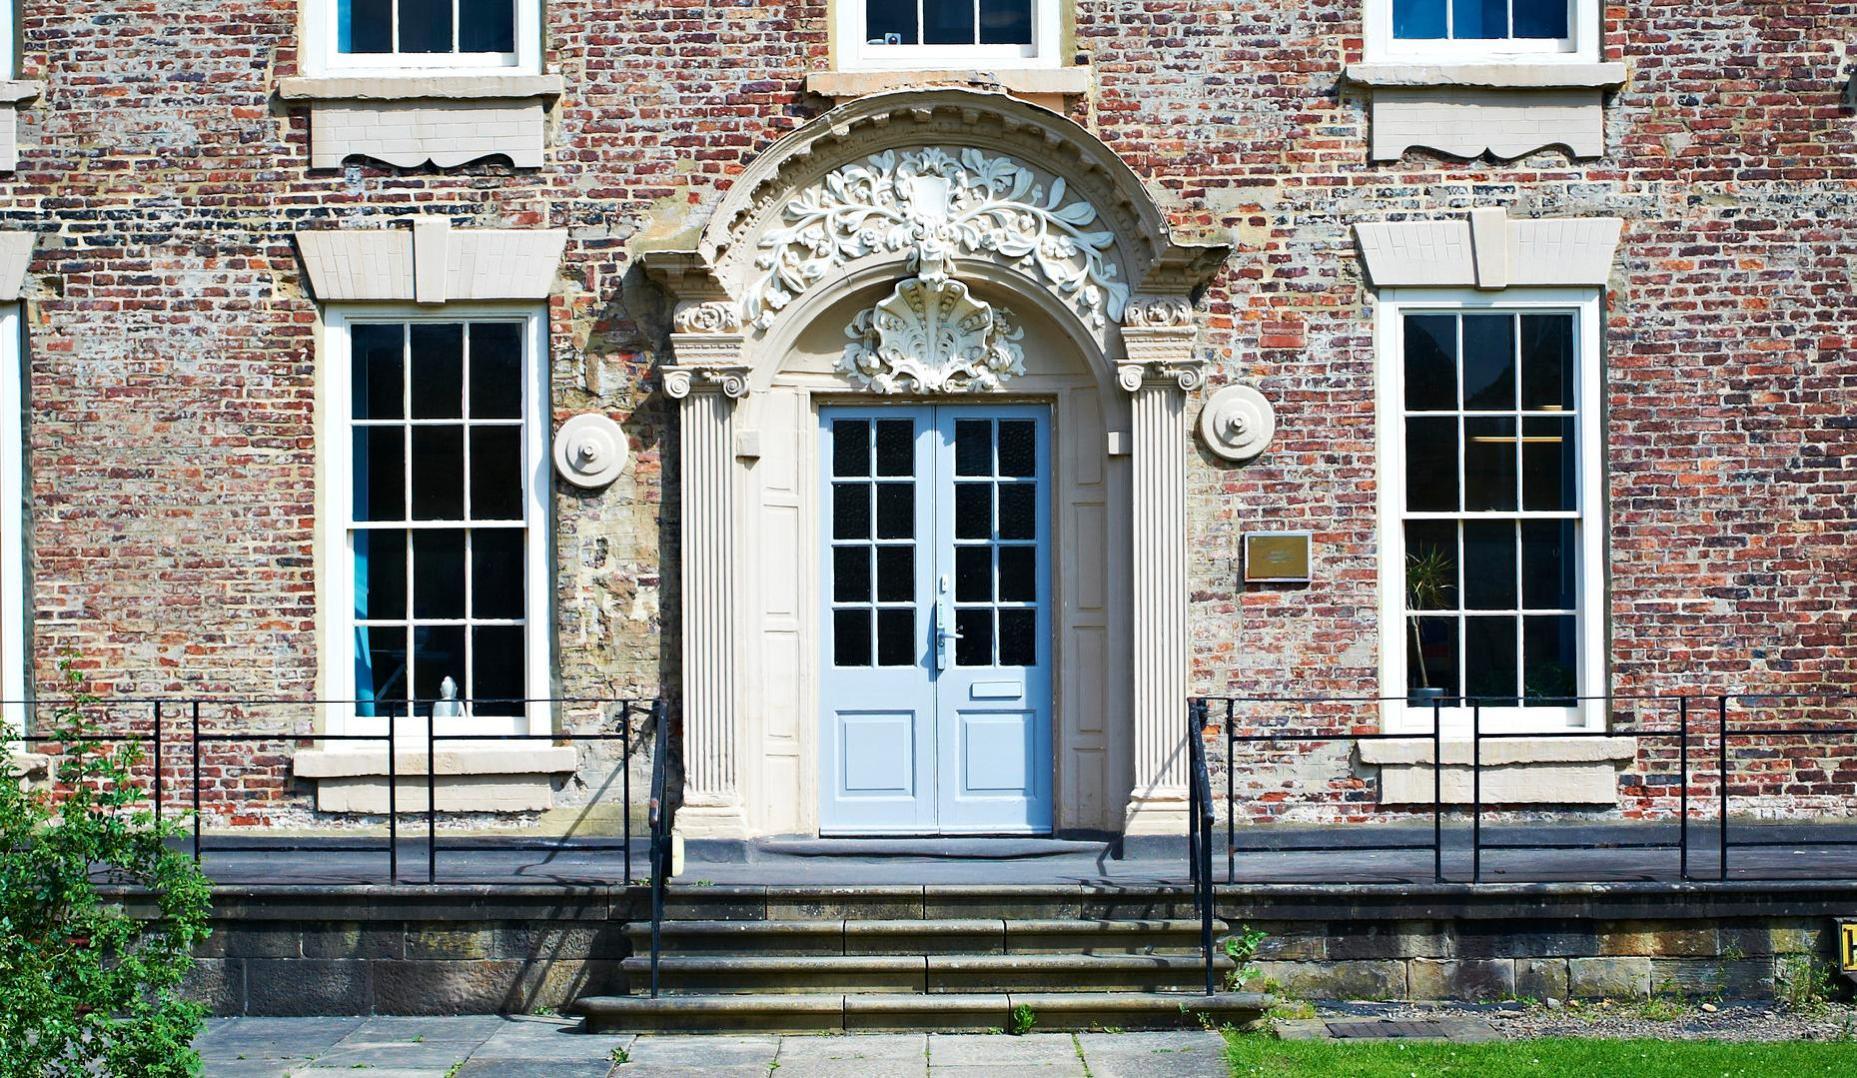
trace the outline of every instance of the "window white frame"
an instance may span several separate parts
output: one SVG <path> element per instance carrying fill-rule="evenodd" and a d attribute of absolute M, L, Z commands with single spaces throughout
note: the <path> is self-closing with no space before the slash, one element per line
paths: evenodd
<path fill-rule="evenodd" d="M 842 70 L 947 70 L 1053 68 L 1062 66 L 1060 52 L 1062 29 L 1058 0 L 1032 0 L 1032 43 L 1028 45 L 868 45 L 865 0 L 835 0 L 834 36 L 838 67 Z"/>
<path fill-rule="evenodd" d="M 1433 708 L 1407 704 L 1405 552 L 1404 315 L 1419 312 L 1571 313 L 1575 318 L 1574 349 L 1575 438 L 1578 447 L 1576 548 L 1578 552 L 1576 636 L 1578 653 L 1577 690 L 1580 697 L 1604 696 L 1607 687 L 1603 381 L 1601 292 L 1595 288 L 1551 289 L 1516 288 L 1491 293 L 1464 289 L 1390 289 L 1379 293 L 1375 315 L 1381 697 L 1387 732 L 1430 732 Z M 1479 721 L 1485 732 L 1602 732 L 1607 708 L 1591 700 L 1575 707 L 1483 707 Z M 1439 710 L 1447 735 L 1468 736 L 1473 722 L 1472 707 L 1444 707 Z M 1492 518 L 1511 519 L 1514 513 L 1491 513 Z"/>
<path fill-rule="evenodd" d="M 520 322 L 524 354 L 524 399 L 522 408 L 525 491 L 525 695 L 533 701 L 552 696 L 552 589 L 549 582 L 551 464 L 547 444 L 549 407 L 546 309 L 532 304 L 448 304 L 440 308 L 391 305 L 332 307 L 325 313 L 324 384 L 321 430 L 323 463 L 320 505 L 323 595 L 327 604 L 322 654 L 328 700 L 355 701 L 355 596 L 353 535 L 350 327 L 364 323 L 456 323 L 470 321 Z M 532 702 L 523 716 L 473 717 L 440 725 L 439 734 L 544 733 L 550 728 L 551 709 Z M 353 703 L 333 704 L 327 717 L 328 732 L 342 734 L 383 732 L 387 721 L 385 717 L 359 715 Z M 403 718 L 395 725 L 409 739 L 424 737 L 423 721 Z M 362 750 L 379 747 L 351 741 L 337 746 Z M 433 526 L 457 527 L 449 522 Z"/>
<path fill-rule="evenodd" d="M 27 568 L 25 530 L 31 520 L 26 504 L 24 427 L 23 418 L 25 377 L 23 323 L 20 303 L 0 304 L 0 698 L 7 706 L 0 708 L 0 729 L 26 730 L 26 703 L 31 700 L 27 633 L 29 602 L 25 585 Z"/>
<path fill-rule="evenodd" d="M 19 0 L 0 0 L 0 79 L 10 80 L 17 77 L 16 57 L 18 25 L 17 12 Z"/>
<path fill-rule="evenodd" d="M 437 74 L 480 75 L 490 74 L 535 75 L 541 74 L 541 0 L 516 0 L 515 53 L 344 54 L 339 51 L 339 22 L 340 0 L 304 0 L 303 16 L 305 71 L 313 77 L 427 77 Z"/>
<path fill-rule="evenodd" d="M 1368 63 L 1469 64 L 1492 63 L 1599 63 L 1602 12 L 1600 0 L 1569 0 L 1569 38 L 1556 40 L 1540 39 L 1398 39 L 1393 36 L 1393 0 L 1365 0 L 1364 60 Z"/>

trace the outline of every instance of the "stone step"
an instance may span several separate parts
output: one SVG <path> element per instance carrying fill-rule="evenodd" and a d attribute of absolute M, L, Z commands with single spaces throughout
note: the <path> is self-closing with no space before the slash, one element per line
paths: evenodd
<path fill-rule="evenodd" d="M 686 920 L 662 922 L 661 946 L 664 953 L 724 953 L 746 955 L 901 955 L 1019 953 L 1111 954 L 1189 954 L 1201 950 L 1200 922 L 1186 919 L 1118 920 L 948 918 L 944 919 L 814 920 Z M 647 953 L 652 929 L 648 922 L 634 922 L 624 928 L 636 953 Z M 1214 921 L 1215 939 L 1224 933 L 1224 922 Z"/>
<path fill-rule="evenodd" d="M 674 882 L 666 888 L 665 916 L 670 920 L 895 919 L 925 919 L 985 917 L 1059 919 L 1066 918 L 1136 919 L 1193 917 L 1194 905 L 1191 890 L 1167 885 L 1002 885 L 716 886 Z"/>
<path fill-rule="evenodd" d="M 1034 1030 L 1199 1028 L 1204 1022 L 1242 1027 L 1257 1023 L 1275 1000 L 1257 993 L 1204 994 L 1153 992 L 1070 993 L 734 994 L 646 997 L 628 996 L 585 996 L 567 1007 L 567 1013 L 585 1016 L 589 1030 L 598 1033 L 673 1030 L 697 1032 L 863 1030 L 999 1031 L 1011 1028 L 1014 1009 L 1029 1006 Z"/>
<path fill-rule="evenodd" d="M 1168 988 L 1194 989 L 1204 986 L 1204 964 L 1200 955 L 1121 954 L 1004 954 L 727 956 L 717 955 L 665 954 L 660 963 L 660 991 L 676 994 L 802 993 L 999 992 L 1147 991 Z M 622 963 L 632 995 L 649 990 L 650 957 L 637 954 Z M 1215 976 L 1221 979 L 1235 964 L 1220 954 L 1214 960 Z"/>

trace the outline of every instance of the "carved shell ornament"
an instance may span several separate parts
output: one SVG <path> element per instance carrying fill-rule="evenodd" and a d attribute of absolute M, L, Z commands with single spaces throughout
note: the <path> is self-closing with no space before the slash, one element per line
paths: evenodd
<path fill-rule="evenodd" d="M 901 392 L 948 393 L 997 390 L 1007 378 L 1024 373 L 1023 352 L 1018 343 L 1023 334 L 1008 312 L 971 296 L 967 286 L 950 278 L 938 246 L 931 244 L 923 254 L 920 274 L 900 282 L 886 299 L 855 316 L 845 332 L 853 340 L 845 349 L 837 365 L 869 390 L 884 394 Z"/>
<path fill-rule="evenodd" d="M 1047 189 L 1030 168 L 1013 158 L 966 148 L 955 154 L 933 147 L 907 151 L 887 151 L 835 170 L 790 200 L 783 211 L 786 225 L 765 234 L 755 266 L 762 272 L 748 287 L 742 306 L 747 319 L 760 329 L 769 328 L 779 310 L 840 267 L 870 254 L 907 252 L 910 270 L 920 272 L 928 256 L 945 260 L 960 255 L 991 254 L 1040 281 L 1094 330 L 1119 319 L 1130 292 L 1114 255 L 1114 232 L 1088 229 L 1099 215 L 1090 202 L 1068 198 L 1064 179 L 1054 178 Z"/>

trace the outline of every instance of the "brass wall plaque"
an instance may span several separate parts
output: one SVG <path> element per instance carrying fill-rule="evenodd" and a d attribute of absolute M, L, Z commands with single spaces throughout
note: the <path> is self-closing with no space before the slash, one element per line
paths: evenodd
<path fill-rule="evenodd" d="M 1306 583 L 1311 581 L 1311 532 L 1269 532 L 1247 533 L 1244 537 L 1243 573 L 1246 583 Z"/>
<path fill-rule="evenodd" d="M 1848 974 L 1857 974 L 1857 921 L 1840 921 L 1839 951 L 1841 972 Z"/>

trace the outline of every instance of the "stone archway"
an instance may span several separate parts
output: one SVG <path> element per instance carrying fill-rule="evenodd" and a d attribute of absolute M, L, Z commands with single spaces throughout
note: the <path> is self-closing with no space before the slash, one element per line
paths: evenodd
<path fill-rule="evenodd" d="M 1175 242 L 1159 209 L 1124 163 L 1086 131 L 1058 115 L 1002 95 L 939 90 L 880 95 L 837 108 L 771 146 L 737 181 L 692 250 L 649 252 L 644 267 L 674 297 L 673 362 L 661 369 L 667 393 L 682 402 L 685 788 L 679 831 L 690 838 L 732 839 L 813 829 L 805 731 L 788 720 L 809 707 L 805 601 L 769 602 L 743 555 L 789 511 L 803 519 L 808 497 L 783 470 L 809 453 L 795 403 L 829 399 L 999 399 L 1083 389 L 1096 395 L 1102 470 L 1117 493 L 1101 517 L 1117 569 L 1106 576 L 1116 627 L 1100 652 L 1117 677 L 1073 693 L 1110 694 L 1098 794 L 1074 786 L 1074 804 L 1059 807 L 1057 828 L 1178 835 L 1186 820 L 1185 396 L 1201 382 L 1192 294 L 1222 262 L 1226 248 Z M 842 349 L 828 370 L 791 371 L 792 350 L 822 317 L 835 318 Z M 1055 369 L 1028 377 L 1023 342 L 1028 321 L 1042 352 L 1074 356 L 1074 385 Z"/>

